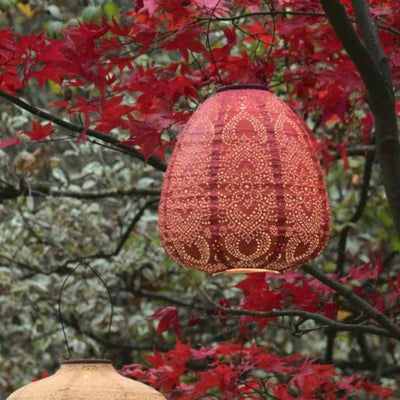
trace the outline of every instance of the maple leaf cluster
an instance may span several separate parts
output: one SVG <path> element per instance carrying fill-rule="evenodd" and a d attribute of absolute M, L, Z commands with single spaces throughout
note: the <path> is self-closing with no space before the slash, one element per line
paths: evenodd
<path fill-rule="evenodd" d="M 113 19 L 104 19 L 100 24 L 93 22 L 63 29 L 55 39 L 46 33 L 23 35 L 7 30 L 0 31 L 0 89 L 16 95 L 34 81 L 43 91 L 50 85 L 59 85 L 60 98 L 51 105 L 55 112 L 81 122 L 83 126 L 79 140 L 83 140 L 89 127 L 109 135 L 114 135 L 126 145 L 138 147 L 148 158 L 152 153 L 163 159 L 165 149 L 173 146 L 175 138 L 201 100 L 212 92 L 215 86 L 242 83 L 264 84 L 288 101 L 308 122 L 315 132 L 323 129 L 325 134 L 318 138 L 317 144 L 326 169 L 336 160 L 333 153 L 339 153 L 347 164 L 346 147 L 369 142 L 372 123 L 360 77 L 349 58 L 344 52 L 326 18 L 322 16 L 319 1 L 304 1 L 284 0 L 274 1 L 275 23 L 268 14 L 270 10 L 262 0 L 247 0 L 220 1 L 212 0 L 190 0 L 183 2 L 172 0 L 143 0 L 136 2 L 132 10 L 125 13 L 120 23 Z M 398 85 L 400 78 L 400 11 L 392 1 L 370 0 L 372 16 L 380 28 L 380 36 L 391 66 L 394 85 Z M 44 140 L 53 134 L 54 129 L 46 131 L 34 124 L 29 136 L 31 140 Z M 16 136 L 11 140 L 2 141 L 1 147 L 19 143 L 20 137 Z M 350 1 L 344 1 L 349 15 L 354 17 Z"/>
<path fill-rule="evenodd" d="M 326 171 L 340 156 L 346 168 L 348 147 L 370 143 L 373 123 L 360 76 L 336 37 L 317 0 L 273 0 L 274 19 L 264 1 L 254 0 L 219 1 L 215 0 L 138 0 L 122 17 L 120 22 L 111 19 L 65 27 L 55 38 L 49 31 L 24 35 L 8 29 L 0 31 L 0 90 L 19 98 L 29 86 L 53 94 L 48 111 L 83 128 L 76 138 L 81 143 L 92 130 L 117 138 L 122 145 L 136 147 L 147 157 L 155 155 L 163 159 L 166 151 L 173 147 L 177 135 L 200 103 L 218 86 L 239 83 L 263 84 L 293 106 L 315 133 L 315 143 Z M 158 321 L 157 334 L 173 331 L 179 340 L 175 349 L 147 357 L 149 369 L 131 365 L 124 368 L 124 375 L 145 381 L 165 391 L 171 399 L 253 399 L 271 396 L 281 399 L 344 399 L 356 392 L 384 398 L 392 392 L 357 376 L 343 377 L 333 367 L 299 355 L 275 355 L 269 348 L 225 343 L 198 349 L 185 344 L 185 329 L 199 324 L 208 317 L 197 310 L 184 322 L 177 307 L 167 305 L 151 315 Z M 240 303 L 236 298 L 220 298 L 214 317 L 224 326 L 230 317 L 230 307 L 262 312 L 296 310 L 320 314 L 329 319 L 348 322 L 363 317 L 319 281 L 296 272 L 283 275 L 250 275 L 235 286 L 242 294 Z M 400 277 L 382 276 L 382 260 L 377 259 L 361 265 L 353 265 L 346 277 L 329 276 L 352 290 L 390 318 L 399 313 Z M 400 8 L 391 0 L 369 0 L 373 19 L 378 24 L 380 37 L 389 62 L 396 91 L 400 82 Z M 0 149 L 26 140 L 48 142 L 57 134 L 57 124 L 51 119 L 45 122 L 35 119 L 20 132 L 0 141 Z M 256 325 L 258 333 L 278 318 L 272 316 L 263 318 L 244 314 L 240 316 L 238 330 L 242 341 L 252 342 L 252 325 Z M 354 19 L 351 0 L 344 0 L 346 11 Z M 302 334 L 299 324 L 296 333 Z M 400 102 L 396 107 L 400 115 Z"/>
<path fill-rule="evenodd" d="M 220 299 L 219 304 L 225 311 L 216 308 L 214 318 L 219 319 L 220 326 L 215 325 L 215 329 L 221 329 L 230 317 L 229 308 L 239 309 L 245 312 L 240 316 L 238 341 L 243 344 L 223 342 L 211 347 L 192 348 L 189 343 L 180 342 L 186 339 L 183 328 L 185 324 L 189 327 L 200 324 L 202 320 L 210 324 L 212 319 L 194 307 L 193 314 L 187 321 L 181 321 L 179 308 L 170 306 L 160 308 L 150 317 L 158 321 L 157 330 L 158 335 L 168 331 L 175 331 L 178 341 L 175 349 L 163 354 L 156 351 L 154 355 L 146 357 L 151 366 L 147 370 L 137 365 L 126 366 L 123 371 L 125 375 L 147 382 L 165 391 L 173 399 L 191 399 L 218 396 L 225 399 L 257 399 L 268 393 L 280 399 L 342 399 L 353 393 L 365 392 L 383 399 L 392 394 L 392 390 L 378 386 L 356 375 L 342 376 L 331 365 L 321 364 L 319 360 L 307 358 L 303 355 L 284 356 L 273 354 L 270 348 L 256 345 L 255 340 L 266 326 L 279 318 L 247 315 L 245 310 L 265 312 L 276 310 L 300 310 L 324 315 L 332 320 L 350 323 L 362 317 L 362 313 L 352 308 L 350 304 L 338 299 L 333 290 L 314 278 L 309 278 L 298 272 L 290 272 L 283 275 L 271 274 L 250 274 L 235 286 L 242 292 L 242 299 L 238 305 L 236 296 L 228 299 Z M 361 297 L 366 298 L 379 310 L 389 315 L 395 315 L 399 310 L 400 272 L 396 279 L 388 278 L 388 285 L 378 283 L 386 280 L 382 274 L 383 266 L 379 256 L 374 260 L 358 266 L 352 265 L 347 276 L 341 277 L 330 274 L 330 278 L 354 290 Z M 305 322 L 300 320 L 294 328 L 297 334 L 307 333 L 300 326 Z M 257 327 L 257 332 L 254 336 L 254 323 Z M 253 343 L 251 347 L 246 347 L 245 343 Z"/>
<path fill-rule="evenodd" d="M 250 274 L 235 286 L 242 292 L 241 302 L 237 305 L 237 297 L 219 299 L 219 305 L 228 311 L 215 310 L 215 315 L 223 327 L 229 315 L 229 307 L 239 306 L 243 310 L 270 312 L 274 310 L 298 310 L 323 315 L 329 319 L 350 321 L 362 316 L 361 312 L 353 309 L 344 301 L 338 300 L 334 290 L 314 278 L 308 278 L 300 272 L 293 271 L 282 274 Z M 330 278 L 352 289 L 358 296 L 368 299 L 371 305 L 390 316 L 394 316 L 400 311 L 398 299 L 400 298 L 400 272 L 394 280 L 392 277 L 386 278 L 381 274 L 383 268 L 381 258 L 377 256 L 377 259 L 358 266 L 351 265 L 348 273 L 345 277 L 329 274 Z M 179 315 L 179 309 L 174 306 L 166 306 L 159 309 L 150 317 L 158 321 L 157 334 L 172 330 L 178 338 L 182 338 L 182 324 Z M 270 323 L 277 320 L 277 316 L 260 317 L 243 314 L 239 319 L 240 336 L 251 340 L 252 334 L 252 329 L 248 330 L 255 322 L 259 333 Z M 201 317 L 193 315 L 187 322 L 188 327 L 197 326 L 201 321 Z"/>
<path fill-rule="evenodd" d="M 389 398 L 393 391 L 374 384 L 363 378 L 355 376 L 343 377 L 331 365 L 321 364 L 302 355 L 282 356 L 273 354 L 268 347 L 254 345 L 250 346 L 228 343 L 222 343 L 215 347 L 192 348 L 190 344 L 177 341 L 176 348 L 164 354 L 155 351 L 154 355 L 148 355 L 146 358 L 150 366 L 146 369 L 137 364 L 126 365 L 121 372 L 125 376 L 145 382 L 165 392 L 168 399 L 184 400 L 221 398 L 228 400 L 271 398 L 283 400 L 298 399 L 302 400 L 323 399 L 333 400 L 338 399 L 347 399 L 349 395 L 364 393 L 379 399 Z"/>

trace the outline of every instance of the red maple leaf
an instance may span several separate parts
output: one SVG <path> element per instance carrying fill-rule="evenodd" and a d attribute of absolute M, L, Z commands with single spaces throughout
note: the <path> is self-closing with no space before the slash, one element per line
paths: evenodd
<path fill-rule="evenodd" d="M 281 308 L 282 294 L 278 291 L 272 291 L 266 280 L 265 274 L 252 274 L 235 286 L 243 291 L 244 296 L 243 307 L 249 309 L 264 311 L 269 311 Z"/>
<path fill-rule="evenodd" d="M 379 274 L 383 267 L 381 263 L 376 264 L 378 265 L 374 265 L 370 262 L 369 262 L 357 267 L 354 264 L 350 267 L 347 279 L 346 280 L 350 279 L 359 280 L 367 279 L 368 280 L 376 280 Z"/>
<path fill-rule="evenodd" d="M 159 335 L 166 331 L 172 329 L 179 338 L 181 335 L 181 326 L 178 314 L 177 308 L 172 306 L 165 306 L 167 307 L 162 307 L 155 312 L 150 317 L 155 319 L 159 319 L 159 323 L 157 328 L 157 332 Z"/>
<path fill-rule="evenodd" d="M 44 125 L 42 125 L 36 121 L 32 121 L 32 126 L 33 124 L 32 130 L 28 131 L 22 131 L 23 134 L 27 135 L 30 139 L 35 141 L 42 140 L 54 133 L 55 131 L 56 130 L 52 129 L 52 125 L 50 122 Z"/>
<path fill-rule="evenodd" d="M 203 44 L 198 40 L 199 35 L 203 32 L 202 28 L 198 26 L 194 27 L 186 24 L 180 28 L 175 36 L 174 35 L 173 41 L 166 44 L 165 48 L 169 50 L 178 50 L 182 55 L 187 62 L 189 58 L 189 51 L 195 52 L 199 53 L 205 51 Z"/>
<path fill-rule="evenodd" d="M 11 139 L 7 139 L 0 141 L 0 149 L 2 149 L 9 146 L 14 145 L 16 145 L 20 143 L 20 140 L 18 136 L 16 135 L 14 135 Z"/>
<path fill-rule="evenodd" d="M 43 379 L 47 378 L 51 376 L 51 374 L 46 371 L 43 371 L 40 377 L 39 378 L 35 378 L 31 379 L 31 382 L 35 382 L 40 380 Z"/>
<path fill-rule="evenodd" d="M 364 383 L 364 387 L 371 395 L 380 396 L 387 396 L 392 395 L 394 391 L 392 389 L 381 387 L 383 386 L 376 385 L 369 381 L 367 381 Z"/>

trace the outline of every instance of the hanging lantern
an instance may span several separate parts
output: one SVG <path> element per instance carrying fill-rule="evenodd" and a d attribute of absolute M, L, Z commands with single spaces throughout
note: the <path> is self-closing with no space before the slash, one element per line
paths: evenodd
<path fill-rule="evenodd" d="M 66 284 L 70 277 L 82 266 L 89 268 L 105 287 L 110 301 L 111 313 L 107 336 L 105 341 L 102 359 L 81 359 L 64 361 L 58 371 L 52 376 L 29 384 L 12 393 L 6 400 L 120 400 L 124 399 L 135 400 L 165 400 L 165 397 L 154 389 L 142 383 L 124 377 L 117 373 L 109 360 L 104 359 L 110 338 L 113 316 L 113 304 L 110 289 L 99 273 L 89 264 L 82 260 L 66 277 L 61 286 L 58 299 L 58 312 L 66 347 L 70 357 L 72 353 L 66 333 L 61 307 L 62 294 Z"/>
<path fill-rule="evenodd" d="M 165 175 L 159 209 L 159 229 L 163 245 L 170 256 L 181 265 L 211 273 L 224 272 L 280 272 L 303 265 L 321 253 L 328 240 L 330 222 L 329 205 L 324 179 L 313 142 L 307 127 L 287 105 L 260 85 L 240 85 L 223 88 L 204 102 L 189 120 L 178 140 Z"/>
<path fill-rule="evenodd" d="M 29 384 L 21 388 L 9 396 L 7 400 L 115 400 L 120 400 L 124 399 L 135 400 L 161 400 L 166 398 L 163 395 L 145 384 L 120 376 L 108 360 L 101 359 L 99 360 L 76 360 L 66 361 L 62 364 L 60 369 L 52 376 Z"/>

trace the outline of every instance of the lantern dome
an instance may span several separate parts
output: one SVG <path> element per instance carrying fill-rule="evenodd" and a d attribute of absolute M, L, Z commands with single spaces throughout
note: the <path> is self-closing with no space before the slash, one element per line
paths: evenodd
<path fill-rule="evenodd" d="M 330 222 L 329 206 L 325 182 L 311 135 L 308 129 L 291 108 L 263 87 L 251 85 L 240 85 L 222 88 L 204 102 L 192 116 L 179 137 L 164 178 L 159 209 L 159 229 L 162 242 L 166 251 L 177 263 L 187 267 L 212 273 L 225 272 L 281 272 L 303 265 L 321 253 L 328 241 Z"/>
<path fill-rule="evenodd" d="M 124 399 L 135 400 L 166 400 L 163 395 L 145 384 L 120 376 L 108 360 L 73 360 L 64 362 L 59 370 L 52 376 L 29 384 L 21 388 L 9 396 L 7 400 L 97 400 L 101 399 L 108 400 L 120 400 Z"/>

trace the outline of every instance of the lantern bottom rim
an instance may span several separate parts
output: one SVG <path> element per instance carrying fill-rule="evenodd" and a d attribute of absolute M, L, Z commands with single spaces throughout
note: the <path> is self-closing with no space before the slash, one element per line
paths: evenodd
<path fill-rule="evenodd" d="M 213 274 L 214 275 L 222 274 L 223 273 L 235 274 L 236 273 L 249 273 L 247 274 L 256 273 L 273 273 L 278 274 L 282 272 L 282 271 L 273 270 L 269 269 L 253 268 L 238 268 L 234 269 L 229 269 L 221 271 L 218 272 Z"/>

